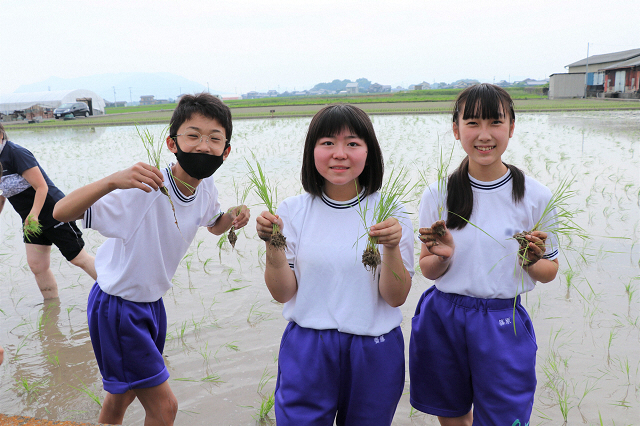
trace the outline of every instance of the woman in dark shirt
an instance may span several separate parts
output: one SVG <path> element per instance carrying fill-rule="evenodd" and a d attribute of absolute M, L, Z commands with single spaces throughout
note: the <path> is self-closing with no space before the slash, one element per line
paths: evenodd
<path fill-rule="evenodd" d="M 54 204 L 65 195 L 53 184 L 30 151 L 8 140 L 4 127 L 0 123 L 0 161 L 3 171 L 0 181 L 0 213 L 7 198 L 22 219 L 23 224 L 37 222 L 41 227 L 41 233 L 24 237 L 28 263 L 44 299 L 58 298 L 58 287 L 50 266 L 51 245 L 55 244 L 66 259 L 83 270 L 95 280 L 96 276 L 93 257 L 85 251 L 81 232 L 73 222 L 63 223 L 56 221 L 52 215 Z"/>

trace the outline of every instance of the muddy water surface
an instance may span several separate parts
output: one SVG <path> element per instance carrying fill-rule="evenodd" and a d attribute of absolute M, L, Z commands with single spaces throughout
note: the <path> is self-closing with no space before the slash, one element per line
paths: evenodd
<path fill-rule="evenodd" d="M 519 166 L 553 190 L 562 176 L 575 174 L 573 206 L 578 212 L 576 221 L 589 231 L 588 240 L 565 240 L 559 277 L 530 293 L 523 299 L 534 321 L 538 343 L 538 390 L 531 424 L 559 425 L 566 419 L 571 424 L 638 424 L 640 417 L 640 217 L 640 114 L 635 112 L 519 114 L 515 133 L 504 160 Z M 279 304 L 272 300 L 263 282 L 264 245 L 255 236 L 254 220 L 239 235 L 236 249 L 201 229 L 175 275 L 173 288 L 164 298 L 169 321 L 165 358 L 171 375 L 170 383 L 181 405 L 176 424 L 207 425 L 255 425 L 261 402 L 274 391 L 280 335 L 286 326 Z M 61 420 L 96 421 L 104 395 L 86 324 L 86 300 L 93 281 L 68 263 L 54 247 L 51 264 L 60 288 L 60 299 L 44 303 L 27 265 L 18 216 L 7 202 L 0 218 L 0 343 L 5 349 L 5 362 L 0 368 L 0 412 Z M 10 139 L 32 150 L 54 182 L 66 192 L 147 158 L 134 127 L 109 128 L 11 132 Z M 246 183 L 246 159 L 254 153 L 277 185 L 279 199 L 301 192 L 299 173 L 303 140 L 310 119 L 236 121 L 231 156 L 216 175 L 224 208 L 236 204 L 239 191 L 232 186 Z M 418 167 L 433 181 L 439 144 L 448 149 L 454 144 L 447 115 L 373 117 L 388 167 L 406 165 L 414 170 L 413 179 L 418 181 Z M 408 381 L 393 424 L 402 425 L 438 424 L 435 418 L 410 410 Z M 407 346 L 412 313 L 421 293 L 432 284 L 417 273 L 403 310 L 405 339 Z M 125 418 L 125 425 L 143 425 L 144 410 L 134 401 Z M 90 229 L 84 233 L 88 251 L 94 253 L 104 238 Z M 253 219 L 262 210 L 253 194 L 249 198 Z M 462 149 L 455 147 L 452 168 L 462 159 Z M 149 129 L 159 136 L 164 126 L 153 126 Z M 421 186 L 413 198 L 420 199 Z M 172 161 L 168 151 L 164 161 Z M 416 212 L 416 202 L 409 207 Z"/>

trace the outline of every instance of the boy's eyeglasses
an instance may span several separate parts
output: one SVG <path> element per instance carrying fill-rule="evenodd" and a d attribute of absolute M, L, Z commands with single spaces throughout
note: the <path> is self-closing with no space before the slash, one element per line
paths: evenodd
<path fill-rule="evenodd" d="M 179 136 L 183 136 L 183 140 L 190 146 L 196 146 L 201 143 L 203 138 L 211 145 L 215 147 L 220 146 L 225 144 L 227 140 L 220 135 L 216 134 L 207 135 L 202 135 L 198 132 L 194 130 L 191 130 L 187 132 L 182 134 L 177 134 L 176 138 Z"/>

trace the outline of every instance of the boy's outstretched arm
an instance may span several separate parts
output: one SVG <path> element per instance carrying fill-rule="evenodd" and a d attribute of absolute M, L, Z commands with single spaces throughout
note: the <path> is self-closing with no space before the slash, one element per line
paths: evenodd
<path fill-rule="evenodd" d="M 215 235 L 220 235 L 229 230 L 232 224 L 236 230 L 242 228 L 248 223 L 250 216 L 250 211 L 245 204 L 230 208 L 227 212 L 220 216 L 213 226 L 208 227 L 209 232 Z"/>
<path fill-rule="evenodd" d="M 144 163 L 138 163 L 133 166 L 115 173 L 104 178 L 75 190 L 57 202 L 54 208 L 53 215 L 55 219 L 61 222 L 65 222 L 74 221 L 83 218 L 84 212 L 98 200 L 105 195 L 116 189 L 123 189 L 138 188 L 148 192 L 155 190 L 162 186 L 163 176 L 161 172 L 156 168 Z"/>

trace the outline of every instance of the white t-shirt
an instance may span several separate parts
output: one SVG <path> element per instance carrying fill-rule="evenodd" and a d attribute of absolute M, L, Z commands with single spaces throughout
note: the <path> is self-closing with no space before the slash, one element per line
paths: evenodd
<path fill-rule="evenodd" d="M 179 229 L 176 225 L 169 198 L 158 191 L 145 192 L 139 189 L 115 190 L 100 199 L 85 212 L 82 224 L 84 228 L 92 228 L 108 238 L 97 251 L 95 261 L 98 283 L 103 292 L 134 302 L 153 302 L 161 298 L 172 286 L 171 281 L 180 262 L 194 238 L 199 227 L 213 225 L 222 213 L 218 199 L 218 193 L 213 177 L 206 178 L 198 185 L 193 195 L 185 196 L 180 192 L 167 168 L 162 171 L 175 211 Z"/>
<path fill-rule="evenodd" d="M 392 307 L 381 297 L 378 287 L 381 264 L 374 273 L 365 268 L 361 261 L 362 253 L 366 247 L 367 233 L 358 213 L 358 198 L 343 202 L 331 200 L 324 195 L 320 197 L 305 193 L 283 200 L 277 212 L 284 222 L 283 233 L 287 240 L 287 259 L 297 278 L 298 290 L 294 297 L 284 305 L 283 316 L 303 327 L 315 329 L 336 329 L 342 332 L 359 335 L 380 336 L 400 325 L 402 318 L 401 309 Z M 408 272 L 413 275 L 413 230 L 406 212 L 396 216 L 404 228 L 400 244 L 401 255 Z M 381 196 L 375 193 L 361 200 L 361 207 L 368 203 L 367 225 L 373 225 L 372 208 Z M 379 249 L 384 263 L 384 246 L 378 245 Z"/>
<path fill-rule="evenodd" d="M 535 282 L 518 264 L 518 243 L 511 237 L 518 232 L 530 231 L 542 215 L 552 194 L 547 188 L 532 178 L 525 176 L 525 195 L 519 203 L 515 204 L 512 199 L 512 176 L 509 170 L 504 176 L 492 182 L 481 182 L 469 176 L 473 193 L 474 207 L 469 221 L 481 230 L 468 223 L 462 230 L 450 230 L 455 243 L 455 251 L 448 271 L 434 282 L 439 291 L 481 298 L 509 299 L 535 288 Z M 446 205 L 446 188 L 442 197 L 437 196 L 438 186 L 436 182 L 424 191 L 419 210 L 419 227 L 430 227 L 438 218 L 438 199 L 445 200 L 443 220 L 447 220 Z M 544 259 L 554 260 L 558 255 L 558 244 L 554 234 L 548 232 L 547 245 Z M 548 217 L 555 218 L 555 210 Z"/>

